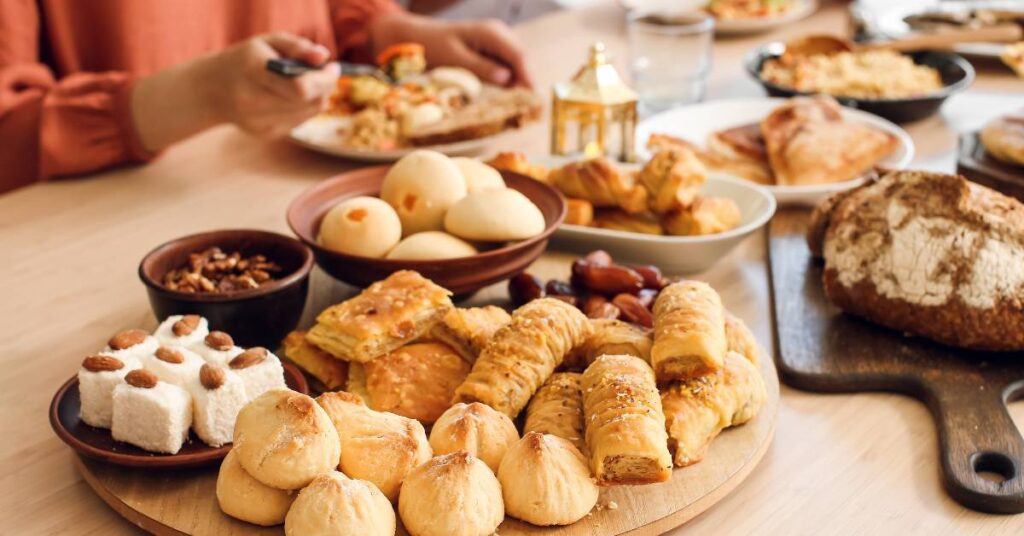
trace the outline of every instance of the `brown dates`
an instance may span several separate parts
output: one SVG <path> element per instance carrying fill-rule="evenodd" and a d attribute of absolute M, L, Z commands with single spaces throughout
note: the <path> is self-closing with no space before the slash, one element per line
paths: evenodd
<path fill-rule="evenodd" d="M 643 288 L 643 277 L 635 271 L 626 267 L 613 265 L 603 266 L 589 264 L 582 267 L 582 280 L 588 289 L 594 292 L 612 296 L 623 293 L 635 294 Z"/>
<path fill-rule="evenodd" d="M 545 294 L 543 282 L 537 277 L 527 273 L 523 272 L 511 278 L 508 285 L 508 291 L 513 304 L 517 307 L 536 299 L 543 298 Z"/>
<path fill-rule="evenodd" d="M 627 321 L 645 327 L 649 328 L 653 327 L 653 317 L 649 309 L 643 305 L 637 297 L 631 294 L 619 294 L 612 299 L 612 304 L 620 310 L 622 318 Z"/>

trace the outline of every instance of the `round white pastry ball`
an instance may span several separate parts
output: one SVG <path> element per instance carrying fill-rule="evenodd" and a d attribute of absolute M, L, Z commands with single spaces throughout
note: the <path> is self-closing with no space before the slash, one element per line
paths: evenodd
<path fill-rule="evenodd" d="M 477 250 L 470 244 L 452 235 L 439 231 L 427 231 L 408 236 L 396 245 L 385 258 L 392 259 L 415 260 L 429 260 L 467 257 L 477 254 Z"/>
<path fill-rule="evenodd" d="M 367 481 L 351 479 L 336 470 L 318 476 L 300 492 L 288 513 L 285 522 L 285 535 L 290 536 L 376 535 L 393 535 L 396 531 L 396 517 L 391 504 L 379 489 Z"/>
<path fill-rule="evenodd" d="M 426 150 L 417 150 L 400 159 L 388 172 L 382 184 L 381 198 L 395 209 L 401 222 L 403 236 L 408 236 L 422 231 L 442 230 L 445 214 L 451 206 L 466 196 L 467 190 L 466 183 L 457 165 L 446 156 L 438 152 Z"/>
<path fill-rule="evenodd" d="M 505 182 L 498 171 L 492 167 L 476 159 L 464 157 L 456 157 L 451 159 L 458 167 L 462 174 L 467 186 L 467 191 L 470 193 L 490 189 L 502 189 L 506 188 Z"/>
<path fill-rule="evenodd" d="M 267 526 L 282 524 L 296 495 L 292 492 L 264 485 L 247 473 L 239 463 L 236 452 L 232 448 L 221 464 L 216 485 L 216 496 L 221 510 L 227 515 L 256 525 Z"/>
<path fill-rule="evenodd" d="M 567 525 L 574 523 L 588 514 L 597 503 L 599 490 L 591 474 L 586 458 L 569 441 L 553 435 L 529 432 L 506 453 L 496 474 L 502 487 L 505 510 L 510 515 L 538 526 Z"/>
<path fill-rule="evenodd" d="M 493 534 L 504 518 L 504 510 L 501 487 L 496 477 L 481 460 L 464 451 L 437 456 L 410 472 L 403 483 L 399 497 L 399 514 L 409 533 L 416 536 L 476 536 Z"/>
<path fill-rule="evenodd" d="M 382 257 L 400 241 L 402 232 L 402 225 L 398 215 L 391 205 L 379 199 L 366 196 L 361 196 L 342 201 L 333 207 L 325 216 L 320 225 L 319 241 L 325 247 L 346 254 L 370 257 Z"/>
<path fill-rule="evenodd" d="M 482 83 L 472 72 L 464 68 L 447 66 L 434 68 L 429 74 L 431 81 L 437 86 L 441 88 L 455 88 L 461 93 L 471 99 L 479 95 L 482 89 Z"/>
<path fill-rule="evenodd" d="M 454 235 L 467 240 L 488 241 L 503 241 L 520 240 L 536 236 L 544 231 L 545 223 L 543 214 L 527 197 L 518 191 L 506 188 L 499 190 L 483 190 L 468 195 L 449 209 L 444 221 L 445 230 Z"/>

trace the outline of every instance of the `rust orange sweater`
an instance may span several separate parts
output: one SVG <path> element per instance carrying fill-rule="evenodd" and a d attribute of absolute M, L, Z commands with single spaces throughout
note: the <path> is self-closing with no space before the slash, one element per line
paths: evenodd
<path fill-rule="evenodd" d="M 151 157 L 139 143 L 131 122 L 128 97 L 134 79 L 255 35 L 271 31 L 285 31 L 304 36 L 329 48 L 335 56 L 367 62 L 368 21 L 377 14 L 399 8 L 389 0 L 3 0 L 0 4 L 0 193 L 37 181 L 83 173 L 126 162 L 142 162 Z"/>

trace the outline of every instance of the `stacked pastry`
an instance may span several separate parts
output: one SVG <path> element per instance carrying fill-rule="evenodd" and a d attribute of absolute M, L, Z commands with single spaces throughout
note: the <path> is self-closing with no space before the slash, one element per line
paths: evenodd
<path fill-rule="evenodd" d="M 497 170 L 479 161 L 467 158 L 450 158 L 435 151 L 417 150 L 399 160 L 388 172 L 381 186 L 380 198 L 363 196 L 343 200 L 328 211 L 320 224 L 318 241 L 327 248 L 350 255 L 407 260 L 422 260 L 467 257 L 478 253 L 476 243 L 500 243 L 527 239 L 543 232 L 546 223 L 540 209 L 519 191 L 508 188 Z"/>
<path fill-rule="evenodd" d="M 206 444 L 217 447 L 230 442 L 236 416 L 244 404 L 270 389 L 284 387 L 283 369 L 278 358 L 264 348 L 243 349 L 236 346 L 228 334 L 209 330 L 207 320 L 196 315 L 168 317 L 152 335 L 137 329 L 127 330 L 114 335 L 102 351 L 85 359 L 78 374 L 82 420 L 92 426 L 110 429 L 113 439 L 126 442 L 148 451 L 171 454 L 177 453 L 188 438 L 190 428 Z"/>

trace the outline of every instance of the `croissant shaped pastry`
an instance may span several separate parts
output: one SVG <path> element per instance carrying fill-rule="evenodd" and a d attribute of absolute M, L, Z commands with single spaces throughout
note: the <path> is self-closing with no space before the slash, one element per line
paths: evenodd
<path fill-rule="evenodd" d="M 483 462 L 465 451 L 437 456 L 415 469 L 404 482 L 400 494 L 398 511 L 405 527 L 411 536 L 487 536 L 493 534 L 504 519 L 504 508 L 501 487 L 496 477 Z"/>
<path fill-rule="evenodd" d="M 575 306 L 553 298 L 545 298 L 528 302 L 513 313 L 509 324 L 498 331 L 482 351 L 465 381 L 457 388 L 454 402 L 482 402 L 514 419 L 525 406 L 532 396 L 571 350 L 583 342 L 592 329 L 587 317 Z"/>
<path fill-rule="evenodd" d="M 766 395 L 763 379 L 755 366 L 746 358 L 731 351 L 726 357 L 723 368 L 711 374 L 680 382 L 671 383 L 662 393 L 661 397 L 669 439 L 669 445 L 676 466 L 683 467 L 702 460 L 711 441 L 725 428 L 742 424 L 752 419 L 763 405 Z"/>
<path fill-rule="evenodd" d="M 621 172 L 612 162 L 604 158 L 593 158 L 568 164 L 552 172 L 551 183 L 569 197 L 590 201 L 594 207 L 617 207 L 628 213 L 633 214 L 646 212 L 648 204 L 648 192 L 641 184 L 637 184 L 635 178 L 630 174 Z"/>
<path fill-rule="evenodd" d="M 653 196 L 650 202 L 650 208 L 659 215 L 670 211 L 687 207 L 693 202 L 706 179 L 706 169 L 692 150 L 681 147 L 659 151 L 645 164 L 639 175 L 639 179 Z"/>
<path fill-rule="evenodd" d="M 569 441 L 552 435 L 533 432 L 529 432 L 511 448 L 504 458 L 497 474 L 502 490 L 506 514 L 539 526 L 562 525 L 572 524 L 587 515 L 596 504 L 600 491 L 592 478 L 585 458 Z"/>
<path fill-rule="evenodd" d="M 720 368 L 727 349 L 724 312 L 720 297 L 714 289 L 705 283 L 696 281 L 684 281 L 664 287 L 654 305 L 654 341 L 651 353 L 651 363 L 659 382 L 688 379 L 706 374 Z"/>
<path fill-rule="evenodd" d="M 392 506 L 379 490 L 370 482 L 350 479 L 341 473 L 334 471 L 319 475 L 305 488 L 298 495 L 288 512 L 285 522 L 285 535 L 290 536 L 329 536 L 342 534 L 381 535 L 394 535 L 396 531 L 396 518 Z"/>
<path fill-rule="evenodd" d="M 762 351 L 753 334 L 743 320 L 726 311 L 725 318 L 725 330 L 728 352 L 734 352 L 743 356 L 755 365 L 759 363 Z"/>
<path fill-rule="evenodd" d="M 831 96 L 794 97 L 772 111 L 761 124 L 769 159 L 778 185 L 801 185 L 835 183 L 854 179 L 870 169 L 874 164 L 894 150 L 900 143 L 892 134 L 859 124 L 843 120 L 840 106 Z"/>
<path fill-rule="evenodd" d="M 591 467 L 599 485 L 628 484 L 644 484 L 664 481 L 671 477 L 672 461 L 667 444 L 668 440 L 660 396 L 651 367 L 639 358 L 620 355 L 604 355 L 593 362 L 582 375 L 586 442 L 590 455 Z"/>
<path fill-rule="evenodd" d="M 415 420 L 384 412 L 375 411 L 365 406 L 359 397 L 346 392 L 328 392 L 319 396 L 317 401 L 330 417 L 337 431 L 341 444 L 340 469 L 350 477 L 369 481 L 391 501 L 397 500 L 402 481 L 412 469 L 430 459 L 432 453 L 423 426 Z"/>
<path fill-rule="evenodd" d="M 518 431 L 510 418 L 484 404 L 474 402 L 470 404 L 458 403 L 451 407 L 435 422 L 430 434 L 430 444 L 435 454 L 445 454 L 460 451 L 465 451 L 483 461 L 492 471 L 497 472 L 499 466 L 508 449 L 519 439 Z"/>
<path fill-rule="evenodd" d="M 553 435 L 569 441 L 581 452 L 586 452 L 582 399 L 581 377 L 580 373 L 563 372 L 553 374 L 541 387 L 531 400 L 527 410 L 523 432 L 535 432 Z"/>
<path fill-rule="evenodd" d="M 824 256 L 823 284 L 828 299 L 843 310 L 899 331 L 917 334 L 951 346 L 993 351 L 1024 350 L 1024 205 L 1017 200 L 954 175 L 911 171 L 894 171 L 876 181 L 835 196 L 815 209 L 807 236 L 813 253 Z"/>

